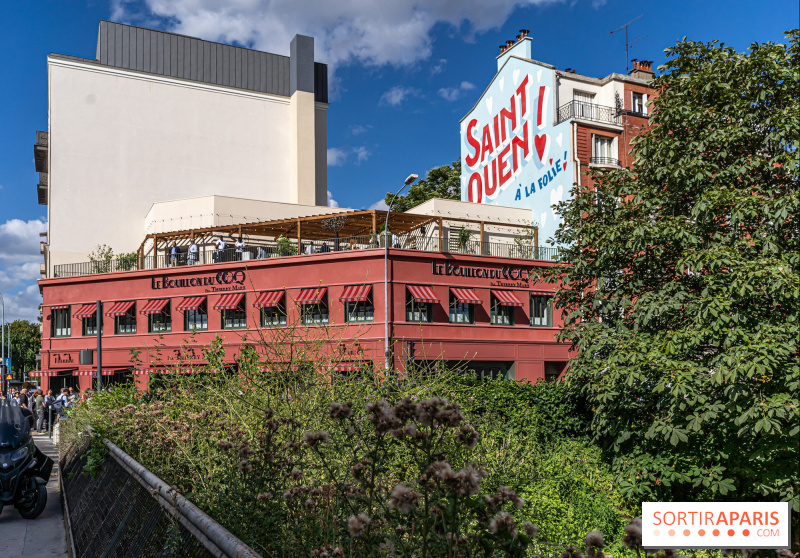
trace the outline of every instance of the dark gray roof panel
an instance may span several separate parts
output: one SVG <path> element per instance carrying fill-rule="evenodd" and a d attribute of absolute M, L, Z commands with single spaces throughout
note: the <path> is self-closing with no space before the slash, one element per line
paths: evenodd
<path fill-rule="evenodd" d="M 102 20 L 99 25 L 96 60 L 103 65 L 140 71 L 148 73 L 284 96 L 291 96 L 291 61 L 289 57 L 227 45 L 161 31 L 136 27 Z M 313 72 L 313 88 L 316 101 L 328 103 L 327 65 L 313 62 L 313 50 L 310 57 L 300 56 L 299 64 L 313 63 L 313 70 L 306 70 L 306 76 Z"/>

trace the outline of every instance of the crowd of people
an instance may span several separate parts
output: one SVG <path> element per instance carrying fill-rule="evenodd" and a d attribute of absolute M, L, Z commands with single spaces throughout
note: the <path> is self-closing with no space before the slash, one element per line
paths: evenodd
<path fill-rule="evenodd" d="M 78 388 L 70 387 L 61 389 L 59 394 L 55 396 L 52 389 L 47 390 L 46 394 L 40 389 L 30 390 L 26 388 L 19 389 L 11 387 L 8 393 L 0 394 L 0 402 L 27 409 L 33 414 L 34 420 L 35 434 L 47 433 L 51 427 L 60 417 L 64 417 L 67 409 L 74 407 L 83 401 L 91 397 L 93 393 L 91 389 L 87 390 L 82 394 Z"/>

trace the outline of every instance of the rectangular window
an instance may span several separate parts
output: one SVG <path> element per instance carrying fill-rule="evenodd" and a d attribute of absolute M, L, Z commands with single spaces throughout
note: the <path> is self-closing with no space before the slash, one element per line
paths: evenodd
<path fill-rule="evenodd" d="M 573 91 L 573 96 L 575 108 L 575 117 L 589 119 L 593 119 L 593 111 L 595 95 L 590 93 L 577 91 Z"/>
<path fill-rule="evenodd" d="M 531 295 L 530 304 L 530 325 L 536 327 L 552 327 L 553 323 L 553 301 L 552 297 L 545 295 Z"/>
<path fill-rule="evenodd" d="M 261 327 L 279 327 L 286 326 L 287 322 L 287 318 L 285 302 L 285 294 L 282 292 L 279 299 L 274 306 L 262 306 L 260 309 L 260 323 Z"/>
<path fill-rule="evenodd" d="M 602 165 L 619 165 L 617 146 L 617 142 L 616 138 L 597 135 L 593 135 L 591 163 Z"/>
<path fill-rule="evenodd" d="M 197 307 L 196 309 L 184 311 L 184 331 L 207 330 L 208 328 L 208 321 L 207 300 L 204 299 Z"/>
<path fill-rule="evenodd" d="M 647 115 L 646 108 L 646 95 L 639 93 L 632 93 L 632 112 L 643 115 Z"/>
<path fill-rule="evenodd" d="M 419 322 L 428 323 L 432 322 L 432 318 L 433 304 L 429 302 L 417 302 L 415 298 L 410 291 L 406 288 L 406 321 L 411 322 Z"/>
<path fill-rule="evenodd" d="M 345 302 L 345 319 L 346 323 L 351 323 L 374 322 L 374 306 L 371 295 L 366 299 L 368 300 L 360 301 Z"/>
<path fill-rule="evenodd" d="M 92 336 L 97 334 L 97 314 L 96 312 L 90 316 L 82 318 L 82 336 Z"/>
<path fill-rule="evenodd" d="M 136 334 L 136 305 L 134 304 L 123 314 L 115 317 L 115 334 Z"/>
<path fill-rule="evenodd" d="M 67 307 L 54 309 L 51 312 L 51 337 L 67 337 L 71 335 L 71 319 L 70 308 L 68 305 Z"/>
<path fill-rule="evenodd" d="M 306 325 L 319 325 L 328 324 L 329 319 L 328 302 L 327 303 L 328 297 L 327 292 L 322 295 L 317 303 L 301 305 L 302 317 L 302 323 Z"/>
<path fill-rule="evenodd" d="M 474 304 L 459 301 L 455 294 L 451 290 L 449 297 L 449 323 L 474 324 Z"/>
<path fill-rule="evenodd" d="M 503 305 L 499 299 L 493 294 L 491 295 L 490 316 L 490 323 L 494 325 L 515 325 L 514 318 L 514 306 Z"/>
<path fill-rule="evenodd" d="M 171 315 L 169 301 L 161 311 L 148 314 L 148 333 L 158 333 L 171 332 Z"/>
<path fill-rule="evenodd" d="M 222 329 L 240 329 L 246 327 L 246 318 L 247 318 L 245 302 L 246 297 L 242 296 L 236 307 L 231 309 L 225 309 L 221 310 L 221 317 Z"/>

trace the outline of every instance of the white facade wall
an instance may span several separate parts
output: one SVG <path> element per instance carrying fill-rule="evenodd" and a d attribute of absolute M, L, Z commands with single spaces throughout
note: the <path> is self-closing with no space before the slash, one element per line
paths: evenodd
<path fill-rule="evenodd" d="M 291 153 L 292 98 L 217 86 L 119 69 L 51 55 L 48 59 L 49 99 L 49 197 L 48 204 L 49 274 L 53 265 L 84 261 L 97 244 L 107 244 L 117 253 L 136 251 L 142 241 L 144 219 L 154 202 L 217 194 L 285 203 L 320 202 L 318 191 L 325 192 L 325 184 L 306 183 L 304 192 L 292 187 L 293 165 L 308 165 L 312 172 L 320 167 L 316 150 L 326 154 L 326 137 L 314 137 L 301 157 L 311 154 L 308 162 Z M 312 104 L 310 117 L 318 122 L 315 130 L 325 132 L 326 103 Z M 315 181 L 325 180 L 325 173 L 316 173 Z"/>

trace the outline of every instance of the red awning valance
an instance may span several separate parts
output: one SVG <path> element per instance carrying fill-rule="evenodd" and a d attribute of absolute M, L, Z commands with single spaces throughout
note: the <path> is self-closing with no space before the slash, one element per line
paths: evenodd
<path fill-rule="evenodd" d="M 69 305 L 58 305 L 54 306 L 51 306 L 51 310 L 65 309 L 69 308 Z"/>
<path fill-rule="evenodd" d="M 300 305 L 310 305 L 319 304 L 328 289 L 325 287 L 319 287 L 321 288 L 303 289 L 296 300 L 296 303 Z"/>
<path fill-rule="evenodd" d="M 176 369 L 170 368 L 152 368 L 148 369 L 138 369 L 133 371 L 134 375 L 143 375 L 166 374 L 171 374 L 175 373 L 180 374 L 215 373 L 217 373 L 218 369 L 192 368 L 180 368 Z"/>
<path fill-rule="evenodd" d="M 146 315 L 155 314 L 162 312 L 165 307 L 169 304 L 169 299 L 152 299 L 145 303 L 140 310 L 140 314 Z"/>
<path fill-rule="evenodd" d="M 182 302 L 177 305 L 176 308 L 177 311 L 186 311 L 197 310 L 200 306 L 205 300 L 205 296 L 197 296 L 195 297 L 185 297 Z"/>
<path fill-rule="evenodd" d="M 216 310 L 231 310 L 237 307 L 244 296 L 244 293 L 229 293 L 224 295 L 223 295 L 215 305 L 214 308 Z"/>
<path fill-rule="evenodd" d="M 127 313 L 128 311 L 135 303 L 134 301 L 115 302 L 111 307 L 111 308 L 104 314 L 109 317 L 114 317 L 121 316 Z"/>
<path fill-rule="evenodd" d="M 27 374 L 31 377 L 53 377 L 58 375 L 58 371 L 34 371 Z"/>
<path fill-rule="evenodd" d="M 366 301 L 371 291 L 372 285 L 353 285 L 345 287 L 343 294 L 339 297 L 341 302 L 359 302 Z"/>
<path fill-rule="evenodd" d="M 468 304 L 481 304 L 482 301 L 478 297 L 474 290 L 469 288 L 451 288 L 451 291 L 458 301 L 458 302 Z"/>
<path fill-rule="evenodd" d="M 498 300 L 502 306 L 515 306 L 522 307 L 523 303 L 519 300 L 515 293 L 511 291 L 504 291 L 492 290 L 491 292 Z"/>
<path fill-rule="evenodd" d="M 356 371 L 361 370 L 361 368 L 365 366 L 365 363 L 340 363 L 335 365 L 334 369 L 339 372 L 346 371 Z"/>
<path fill-rule="evenodd" d="M 80 307 L 73 315 L 74 318 L 79 319 L 89 318 L 96 313 L 96 303 L 82 304 Z"/>
<path fill-rule="evenodd" d="M 554 292 L 542 291 L 531 291 L 531 295 L 554 297 Z"/>
<path fill-rule="evenodd" d="M 435 294 L 430 286 L 418 286 L 408 285 L 407 288 L 417 303 L 438 303 L 439 299 Z"/>
<path fill-rule="evenodd" d="M 96 374 L 96 370 L 88 370 L 86 371 L 82 370 L 80 371 L 73 371 L 72 374 L 74 376 L 93 376 Z M 101 373 L 102 376 L 112 376 L 119 371 L 121 372 L 127 369 L 103 369 Z"/>
<path fill-rule="evenodd" d="M 284 295 L 284 291 L 280 290 L 276 291 L 263 292 L 259 293 L 254 303 L 254 306 L 263 308 L 264 307 L 276 307 Z"/>

